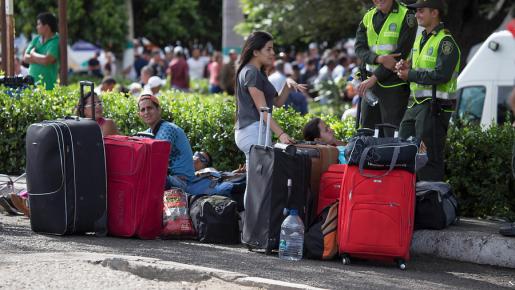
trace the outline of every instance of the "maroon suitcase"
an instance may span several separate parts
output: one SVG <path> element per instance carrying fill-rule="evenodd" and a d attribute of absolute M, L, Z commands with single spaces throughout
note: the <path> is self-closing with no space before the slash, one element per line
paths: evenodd
<path fill-rule="evenodd" d="M 143 239 L 154 239 L 160 235 L 163 222 L 163 197 L 171 144 L 166 141 L 143 138 L 111 135 L 104 137 L 107 173 L 108 217 L 108 233 L 113 236 L 130 237 L 136 236 Z"/>
<path fill-rule="evenodd" d="M 392 170 L 385 175 L 386 171 L 378 170 L 364 170 L 360 172 L 358 166 L 348 166 L 344 176 L 343 185 L 340 197 L 340 203 L 338 227 L 339 252 L 343 257 L 343 263 L 348 264 L 352 256 L 361 258 L 397 262 L 400 269 L 405 269 L 406 263 L 410 258 L 409 251 L 413 233 L 415 197 L 415 174 L 401 169 Z"/>
<path fill-rule="evenodd" d="M 318 200 L 318 204 L 316 214 L 319 215 L 323 210 L 326 207 L 338 200 L 340 196 L 341 188 L 344 175 L 347 165 L 345 164 L 333 164 L 328 167 L 327 171 L 322 174 L 320 181 L 319 193 Z"/>

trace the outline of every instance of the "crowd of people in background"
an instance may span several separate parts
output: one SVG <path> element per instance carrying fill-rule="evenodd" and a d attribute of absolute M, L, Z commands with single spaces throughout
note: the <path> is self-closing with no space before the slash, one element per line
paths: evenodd
<path fill-rule="evenodd" d="M 179 41 L 173 46 L 158 47 L 145 38 L 134 39 L 134 62 L 129 66 L 117 70 L 117 58 L 108 48 L 96 51 L 84 64 L 87 68 L 87 75 L 100 80 L 95 91 L 98 95 L 115 90 L 137 97 L 144 92 L 151 92 L 158 97 L 164 87 L 185 92 L 198 91 L 198 82 L 207 82 L 207 89 L 202 92 L 211 94 L 220 93 L 235 94 L 236 67 L 240 57 L 240 51 L 231 48 L 224 55 L 209 43 L 205 44 L 196 43 L 183 46 Z M 354 76 L 359 61 L 354 52 L 354 40 L 344 40 L 332 47 L 324 43 L 311 43 L 305 47 L 279 47 L 274 49 L 273 63 L 264 68 L 266 74 L 274 85 L 276 91 L 280 92 L 287 79 L 291 79 L 297 83 L 306 84 L 308 90 L 301 92 L 291 92 L 284 104 L 305 115 L 308 111 L 308 102 L 317 97 L 320 85 L 329 82 L 336 83 L 341 80 L 348 81 Z M 36 83 L 44 83 L 47 89 L 52 89 L 57 81 L 59 61 L 58 35 L 56 32 L 57 20 L 53 14 L 43 13 L 37 17 L 37 35 L 25 50 L 23 57 L 15 59 L 15 75 L 37 75 Z M 349 84 L 338 97 L 350 106 L 357 97 L 355 88 Z M 122 79 L 133 81 L 128 85 L 117 82 Z M 355 115 L 347 111 L 346 117 Z"/>
<path fill-rule="evenodd" d="M 131 95 L 138 96 L 144 91 L 154 91 L 154 95 L 164 86 L 180 91 L 187 92 L 194 90 L 190 85 L 196 81 L 205 80 L 208 84 L 208 93 L 212 94 L 225 92 L 230 95 L 235 95 L 235 84 L 236 66 L 240 56 L 238 50 L 230 49 L 224 56 L 220 51 L 214 50 L 210 44 L 203 45 L 197 44 L 186 47 L 179 44 L 162 48 L 136 38 L 134 42 L 134 61 L 131 66 L 124 68 L 121 72 L 124 77 L 133 81 L 124 91 Z M 317 96 L 317 86 L 325 82 L 337 82 L 342 79 L 346 81 L 351 79 L 355 73 L 358 65 L 358 60 L 354 53 L 353 42 L 349 40 L 338 44 L 331 48 L 326 44 L 310 43 L 305 49 L 292 47 L 287 50 L 281 48 L 275 49 L 272 63 L 264 68 L 267 75 L 278 93 L 285 84 L 286 79 L 291 79 L 298 83 L 306 84 L 308 88 L 305 92 L 292 92 L 285 103 L 286 108 L 290 106 L 302 114 L 308 113 L 308 102 Z M 100 54 L 96 53 L 88 62 L 88 74 L 94 76 L 103 78 L 102 87 L 106 80 L 110 81 L 114 80 L 112 72 L 108 73 L 99 60 Z M 350 104 L 355 96 L 355 89 L 349 85 L 339 97 Z M 99 89 L 97 93 L 110 90 Z"/>

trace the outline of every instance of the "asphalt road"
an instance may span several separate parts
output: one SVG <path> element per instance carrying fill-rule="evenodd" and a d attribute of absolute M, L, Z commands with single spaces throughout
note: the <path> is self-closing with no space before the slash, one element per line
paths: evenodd
<path fill-rule="evenodd" d="M 450 261 L 427 256 L 415 256 L 409 261 L 407 270 L 402 271 L 393 265 L 354 260 L 352 265 L 344 266 L 339 260 L 331 261 L 302 260 L 298 262 L 291 262 L 278 259 L 277 255 L 267 256 L 261 253 L 251 252 L 241 245 L 232 246 L 203 244 L 193 241 L 163 240 L 152 240 L 148 241 L 108 237 L 102 238 L 91 236 L 47 236 L 31 232 L 29 220 L 25 218 L 0 215 L 0 273 L 5 288 L 68 288 L 83 287 L 83 284 L 75 284 L 82 279 L 97 281 L 90 287 L 125 288 L 154 288 L 239 289 L 244 287 L 233 283 L 225 284 L 212 277 L 189 278 L 176 271 L 164 271 L 169 262 L 174 262 L 212 268 L 239 273 L 245 275 L 308 285 L 312 287 L 331 289 L 491 289 L 498 288 L 515 289 L 515 269 L 502 268 Z M 113 259 L 123 261 L 129 256 L 141 260 L 149 259 L 163 263 L 158 268 L 146 266 L 144 273 L 132 267 L 112 265 Z M 39 271 L 45 275 L 39 283 L 44 284 L 23 283 L 23 279 Z M 116 280 L 118 284 L 102 284 L 105 279 L 112 281 Z M 88 263 L 82 263 L 85 257 L 92 257 Z M 60 273 L 64 278 L 54 278 Z M 193 288 L 189 283 L 197 283 Z M 100 274 L 94 276 L 95 270 Z"/>

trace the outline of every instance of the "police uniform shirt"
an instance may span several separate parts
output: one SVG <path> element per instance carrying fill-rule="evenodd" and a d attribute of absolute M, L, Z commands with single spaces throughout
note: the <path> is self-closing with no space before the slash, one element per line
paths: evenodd
<path fill-rule="evenodd" d="M 454 70 L 459 59 L 459 51 L 456 43 L 451 36 L 445 36 L 440 43 L 438 50 L 436 64 L 434 70 L 428 71 L 418 71 L 414 69 L 411 69 L 408 74 L 408 81 L 424 85 L 436 85 L 448 82 L 452 77 Z M 428 33 L 424 30 L 422 34 L 420 46 L 420 51 L 425 46 L 430 37 L 436 35 L 440 30 L 444 29 L 443 23 L 440 23 L 432 32 Z"/>
<path fill-rule="evenodd" d="M 413 10 L 408 9 L 399 35 L 397 49 L 391 53 L 401 53 L 401 58 L 406 59 L 409 55 L 416 36 L 417 26 L 417 22 Z M 377 54 L 371 50 L 368 44 L 367 31 L 362 19 L 359 25 L 356 33 L 355 52 L 358 57 L 366 63 L 371 64 L 376 64 Z M 381 83 L 386 84 L 403 82 L 398 78 L 397 74 L 380 65 L 373 73 Z M 374 30 L 379 33 L 389 14 L 384 14 L 379 10 L 377 10 L 372 19 Z M 394 1 L 390 13 L 398 13 L 400 4 L 397 1 Z"/>

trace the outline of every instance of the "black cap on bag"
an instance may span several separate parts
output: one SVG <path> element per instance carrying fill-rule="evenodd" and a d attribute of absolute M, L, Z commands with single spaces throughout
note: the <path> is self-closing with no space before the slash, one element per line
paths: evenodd
<path fill-rule="evenodd" d="M 431 8 L 440 10 L 442 13 L 444 10 L 444 5 L 443 0 L 418 0 L 417 2 L 413 4 L 407 5 L 407 7 L 412 8 Z"/>

